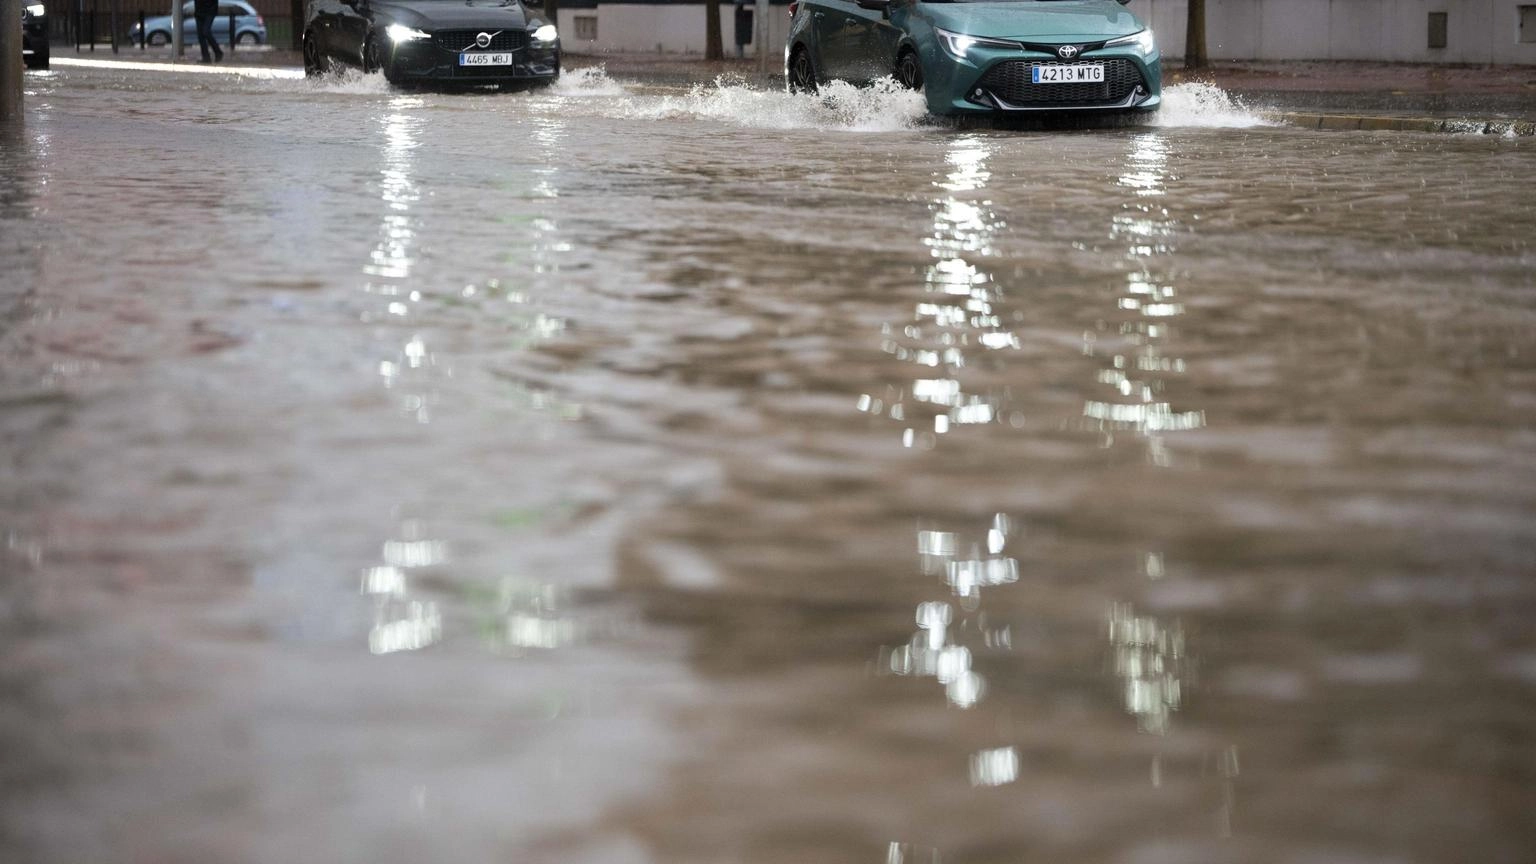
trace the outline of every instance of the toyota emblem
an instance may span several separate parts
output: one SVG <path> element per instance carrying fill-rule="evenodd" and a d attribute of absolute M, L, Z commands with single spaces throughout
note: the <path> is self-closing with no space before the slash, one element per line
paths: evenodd
<path fill-rule="evenodd" d="M 480 48 L 484 49 L 490 46 L 492 38 L 491 34 L 486 32 L 479 32 L 475 38 L 475 44 Z"/>
<path fill-rule="evenodd" d="M 1076 57 L 1080 53 L 1080 48 L 1075 45 L 1062 45 L 1057 49 L 1057 53 L 1060 58 L 1066 60 L 1070 60 Z"/>

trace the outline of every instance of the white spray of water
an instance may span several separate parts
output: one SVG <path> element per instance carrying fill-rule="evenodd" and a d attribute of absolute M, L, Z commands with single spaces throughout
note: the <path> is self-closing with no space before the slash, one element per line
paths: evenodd
<path fill-rule="evenodd" d="M 1154 122 L 1158 127 L 1246 128 L 1276 125 L 1216 85 L 1202 83 L 1171 85 L 1164 89 L 1162 105 Z"/>
<path fill-rule="evenodd" d="M 771 129 L 808 129 L 851 132 L 892 132 L 946 126 L 945 120 L 928 115 L 923 97 L 886 77 L 865 88 L 834 80 L 822 86 L 817 94 L 797 94 L 755 86 L 735 76 L 722 76 L 707 84 L 697 84 L 681 95 L 643 93 L 641 85 L 611 78 L 602 65 L 566 70 L 552 88 L 528 95 L 546 94 L 563 99 L 589 100 L 602 106 L 598 110 L 623 119 L 658 120 L 673 118 L 707 119 L 746 128 Z M 1160 127 L 1248 128 L 1276 124 L 1213 84 L 1175 84 L 1164 89 L 1162 106 L 1152 123 Z M 294 83 L 319 92 L 359 96 L 390 95 L 396 92 L 383 76 L 345 67 L 322 77 Z"/>
<path fill-rule="evenodd" d="M 923 96 L 903 88 L 888 78 L 867 87 L 857 87 L 840 81 L 823 85 L 817 94 L 793 94 L 779 90 L 764 90 L 724 76 L 709 85 L 694 85 L 684 96 L 665 96 L 658 99 L 632 99 L 620 108 L 623 116 L 635 119 L 658 119 L 690 117 L 714 120 L 749 128 L 780 129 L 814 129 L 857 132 L 890 132 L 915 128 L 929 121 Z"/>
<path fill-rule="evenodd" d="M 381 73 L 365 73 L 353 67 L 338 67 L 334 71 L 316 78 L 305 79 L 305 84 L 315 90 L 322 92 L 349 95 L 389 95 L 397 92 Z"/>
<path fill-rule="evenodd" d="M 555 95 L 580 98 L 621 97 L 628 95 L 628 91 L 625 85 L 609 77 L 604 66 L 594 66 L 563 70 L 560 77 L 550 90 Z"/>

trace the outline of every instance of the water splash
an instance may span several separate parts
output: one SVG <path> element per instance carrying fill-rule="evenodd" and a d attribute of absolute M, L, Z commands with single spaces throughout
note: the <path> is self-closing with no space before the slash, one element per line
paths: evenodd
<path fill-rule="evenodd" d="M 866 88 L 842 82 L 829 82 L 815 94 L 798 94 L 756 88 L 739 79 L 722 76 L 709 85 L 694 85 L 686 95 L 640 101 L 624 106 L 625 116 L 636 119 L 705 118 L 750 128 L 785 129 L 809 128 L 833 131 L 884 132 L 912 129 L 930 122 L 922 95 L 906 89 L 887 77 Z"/>
<path fill-rule="evenodd" d="M 563 70 L 560 77 L 550 90 L 556 95 L 572 97 L 621 97 L 629 95 L 625 85 L 609 77 L 604 65 L 590 67 L 574 68 Z"/>
<path fill-rule="evenodd" d="M 1167 86 L 1163 91 L 1163 102 L 1154 122 L 1156 126 L 1165 127 L 1242 128 L 1276 125 L 1219 87 L 1205 83 L 1191 83 Z"/>
<path fill-rule="evenodd" d="M 352 67 L 338 67 L 333 71 L 319 77 L 303 79 L 305 85 L 319 92 L 349 95 L 390 95 L 398 92 L 381 73 L 367 73 Z"/>

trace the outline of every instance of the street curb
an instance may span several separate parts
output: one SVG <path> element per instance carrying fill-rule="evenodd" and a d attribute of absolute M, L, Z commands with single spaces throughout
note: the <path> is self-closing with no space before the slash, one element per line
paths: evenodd
<path fill-rule="evenodd" d="M 1356 131 L 1388 131 L 1492 135 L 1529 137 L 1536 136 L 1536 121 L 1494 120 L 1366 116 L 1334 114 L 1284 112 L 1272 116 L 1284 124 L 1309 129 Z"/>

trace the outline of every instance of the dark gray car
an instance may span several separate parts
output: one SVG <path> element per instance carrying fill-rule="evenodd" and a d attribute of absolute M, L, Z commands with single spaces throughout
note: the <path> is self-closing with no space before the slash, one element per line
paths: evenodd
<path fill-rule="evenodd" d="M 308 0 L 302 47 L 307 75 L 324 74 L 337 62 L 384 74 L 391 83 L 430 82 L 452 84 L 544 85 L 556 80 L 560 69 L 560 44 L 555 26 L 541 18 L 538 7 L 512 0 Z"/>

